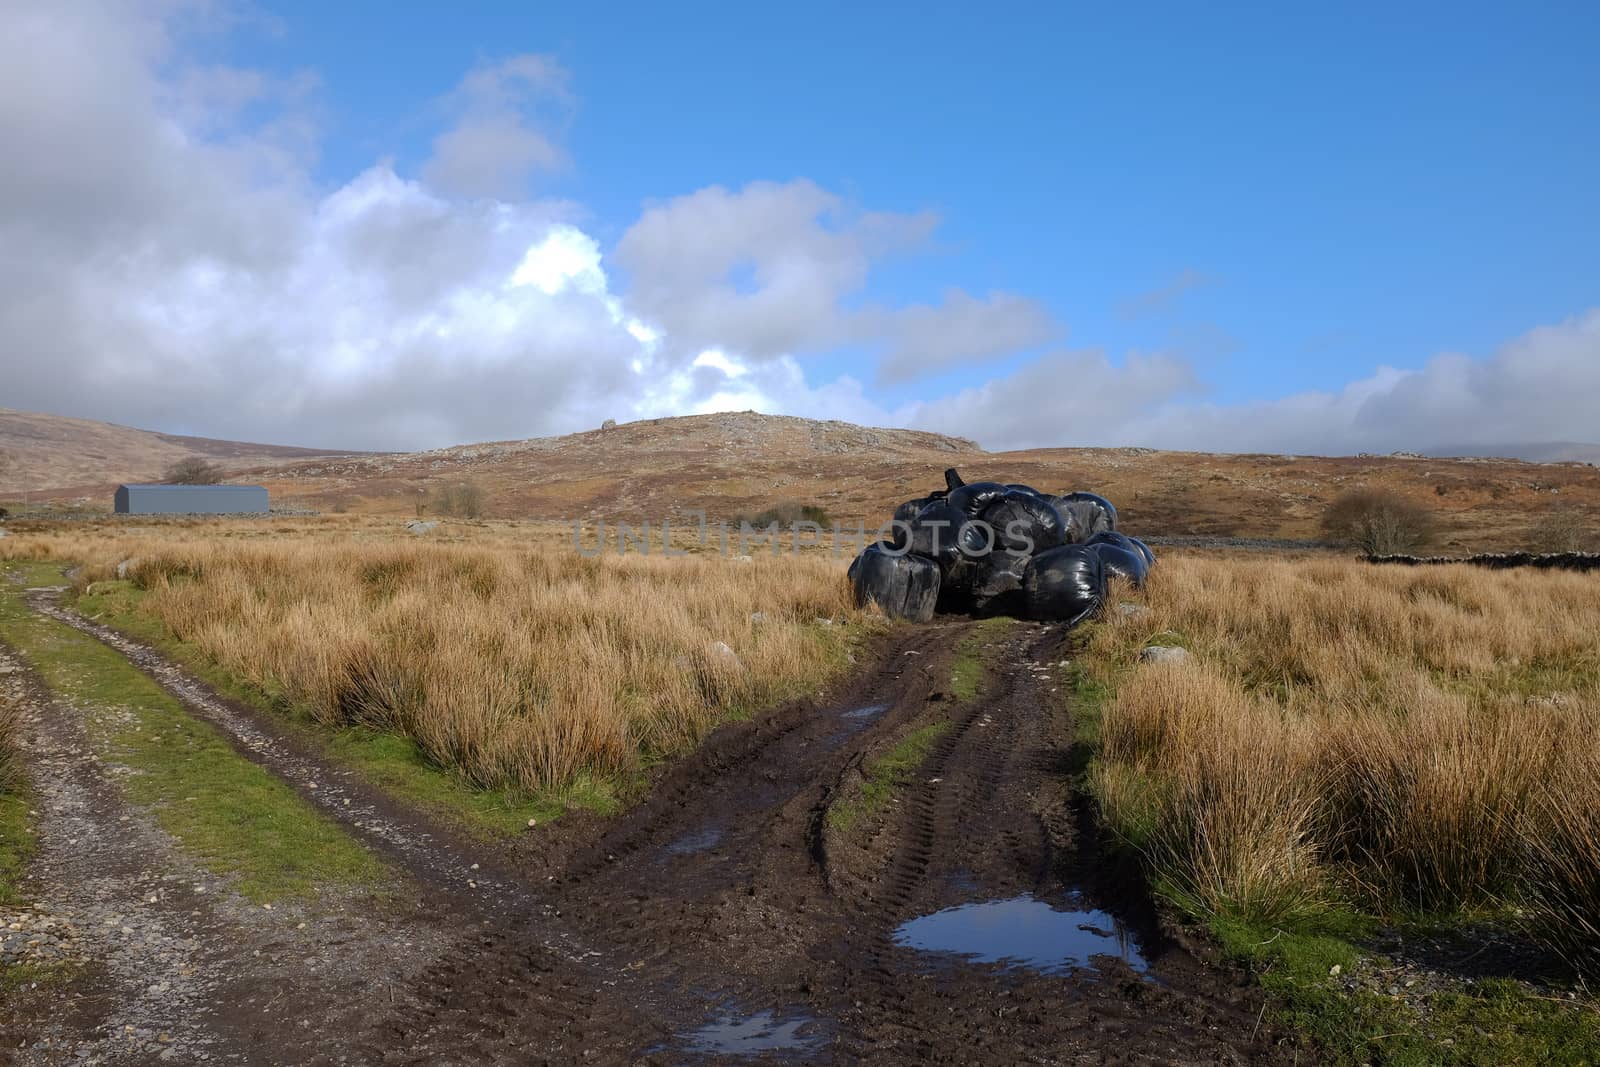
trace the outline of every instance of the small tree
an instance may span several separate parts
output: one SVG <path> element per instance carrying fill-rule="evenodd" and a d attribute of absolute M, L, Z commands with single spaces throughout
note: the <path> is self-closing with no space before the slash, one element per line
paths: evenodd
<path fill-rule="evenodd" d="M 164 483 L 182 485 L 207 485 L 218 484 L 223 480 L 224 472 L 220 466 L 207 460 L 200 456 L 189 456 L 174 463 L 165 470 L 163 477 Z"/>
<path fill-rule="evenodd" d="M 439 488 L 435 491 L 433 506 L 437 513 L 451 517 L 473 519 L 481 517 L 484 507 L 484 493 L 480 486 L 470 482 L 460 482 Z"/>
<path fill-rule="evenodd" d="M 1539 549 L 1551 553 L 1600 551 L 1600 524 L 1586 515 L 1584 511 L 1576 507 L 1564 507 L 1553 510 L 1547 519 L 1542 523 L 1537 540 Z"/>
<path fill-rule="evenodd" d="M 1399 494 L 1379 489 L 1357 489 L 1342 494 L 1329 505 L 1323 520 L 1323 529 L 1332 538 L 1354 545 L 1370 556 L 1413 553 L 1427 546 L 1435 535 L 1435 524 L 1429 511 Z"/>

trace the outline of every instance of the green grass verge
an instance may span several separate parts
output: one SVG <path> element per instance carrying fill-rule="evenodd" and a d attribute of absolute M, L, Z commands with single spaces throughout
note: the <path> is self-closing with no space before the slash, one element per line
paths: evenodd
<path fill-rule="evenodd" d="M 24 790 L 18 789 L 0 795 L 0 905 L 17 905 L 25 902 L 17 886 L 36 847 L 29 812 L 29 799 Z"/>
<path fill-rule="evenodd" d="M 936 743 L 951 727 L 946 720 L 918 728 L 899 741 L 889 752 L 864 766 L 861 786 L 848 798 L 830 807 L 828 817 L 830 826 L 838 832 L 848 832 L 862 820 L 883 810 L 894 796 L 909 783 Z"/>
<path fill-rule="evenodd" d="M 830 828 L 847 833 L 863 819 L 881 812 L 895 795 L 909 783 L 938 740 L 951 726 L 946 719 L 914 729 L 885 754 L 864 765 L 860 784 L 856 790 L 830 807 L 828 817 Z M 958 645 L 952 661 L 950 686 L 952 697 L 965 704 L 976 699 L 986 683 L 992 667 L 989 644 L 1015 624 L 1012 619 L 996 618 L 977 623 Z"/>
<path fill-rule="evenodd" d="M 1306 1036 L 1326 1062 L 1421 1067 L 1504 1064 L 1593 1064 L 1600 1056 L 1600 1014 L 1591 1007 L 1540 996 L 1522 984 L 1504 979 L 1484 979 L 1451 991 L 1426 994 L 1417 1007 L 1368 988 L 1345 989 L 1344 978 L 1375 960 L 1340 932 L 1294 931 L 1215 919 L 1207 927 L 1227 955 L 1249 966 L 1273 1001 L 1273 1021 Z M 1351 931 L 1369 927 L 1373 917 L 1347 913 L 1343 918 Z"/>
<path fill-rule="evenodd" d="M 313 895 L 323 886 L 378 886 L 389 878 L 379 860 L 270 773 L 238 755 L 215 729 L 187 714 L 178 703 L 113 650 L 71 628 L 28 611 L 17 584 L 0 581 L 0 634 L 38 670 L 49 687 L 88 715 L 88 738 L 102 757 L 134 771 L 121 780 L 129 799 L 152 810 L 159 824 L 211 871 L 231 878 L 237 891 L 256 902 Z M 26 584 L 62 584 L 58 566 L 16 565 Z"/>
<path fill-rule="evenodd" d="M 276 716 L 306 744 L 328 760 L 346 766 L 384 792 L 477 837 L 487 840 L 525 832 L 530 819 L 543 826 L 573 808 L 609 815 L 619 811 L 642 779 L 635 777 L 585 777 L 560 790 L 531 794 L 504 789 L 480 789 L 429 760 L 414 740 L 394 733 L 358 728 L 330 730 L 317 724 L 282 691 L 248 683 L 220 666 L 194 644 L 176 639 L 159 620 L 139 607 L 145 593 L 128 581 L 98 581 L 74 600 L 74 607 L 85 615 L 162 651 L 222 694 Z"/>
<path fill-rule="evenodd" d="M 998 617 L 976 623 L 969 634 L 959 644 L 952 663 L 951 676 L 951 694 L 957 701 L 966 702 L 975 699 L 986 681 L 991 667 L 987 643 L 1014 628 L 1014 621 L 1008 618 Z"/>
<path fill-rule="evenodd" d="M 62 963 L 12 963 L 0 967 L 0 994 L 14 994 L 30 987 L 48 987 L 72 977 L 80 972 L 78 967 Z"/>

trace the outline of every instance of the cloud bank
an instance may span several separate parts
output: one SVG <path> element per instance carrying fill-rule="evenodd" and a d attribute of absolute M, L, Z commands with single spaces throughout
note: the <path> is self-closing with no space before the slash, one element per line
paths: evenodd
<path fill-rule="evenodd" d="M 1600 437 L 1600 310 L 1530 331 L 1485 359 L 1440 354 L 1415 372 L 1382 368 L 1338 391 L 1241 406 L 1210 404 L 1191 364 L 1172 354 L 1060 350 L 1066 327 L 1026 294 L 947 289 L 928 301 L 890 307 L 874 300 L 873 271 L 885 261 L 926 251 L 940 221 L 928 212 L 870 210 L 805 179 L 709 187 L 646 204 L 609 249 L 591 233 L 580 207 L 538 193 L 539 181 L 571 168 L 561 136 L 574 111 L 573 77 L 549 56 L 519 55 L 480 64 L 431 103 L 439 126 L 415 175 L 381 159 L 333 184 L 317 170 L 319 89 L 314 73 L 285 78 L 195 61 L 194 35 L 224 32 L 211 5 L 13 2 L 0 16 L 0 406 L 69 413 L 181 433 L 354 448 L 411 448 L 587 429 L 602 421 L 741 408 L 934 429 L 974 437 L 991 447 L 1105 444 L 1236 450 L 1341 452 Z M 841 349 L 864 353 L 860 372 L 823 382 L 808 373 L 809 357 Z M 1160 307 L 1200 281 L 1187 276 L 1141 303 Z M 917 401 L 887 405 L 879 389 L 913 386 Z M 983 366 L 1004 356 L 1013 370 L 982 380 Z M 941 377 L 956 371 L 981 384 L 952 388 Z"/>

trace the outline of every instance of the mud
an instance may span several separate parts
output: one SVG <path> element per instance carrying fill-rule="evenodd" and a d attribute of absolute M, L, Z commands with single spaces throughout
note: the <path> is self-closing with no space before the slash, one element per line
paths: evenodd
<path fill-rule="evenodd" d="M 338 1053 L 351 1062 L 426 1064 L 620 1063 L 1226 1063 L 1276 1059 L 1254 989 L 1168 934 L 1135 873 L 1103 859 L 1085 805 L 1069 788 L 1071 718 L 1057 679 L 1065 635 L 1054 629 L 1022 625 L 992 643 L 993 678 L 978 700 L 961 703 L 949 693 L 950 661 L 970 622 L 895 629 L 866 656 L 869 666 L 828 694 L 718 729 L 695 754 L 663 770 L 643 800 L 617 819 L 569 815 L 554 828 L 496 848 L 462 841 L 317 760 L 268 718 L 225 702 L 148 649 L 40 599 L 35 606 L 111 643 L 198 714 L 224 728 L 242 752 L 280 774 L 408 872 L 425 898 L 451 911 L 424 967 L 401 966 L 349 997 L 366 1011 L 358 1025 L 342 1015 Z M 932 954 L 904 942 L 907 924 L 960 907 L 1011 901 L 1036 902 L 1060 921 L 1026 908 L 1022 919 L 1074 927 L 1038 960 L 1012 949 Z M 916 779 L 881 811 L 840 833 L 828 811 L 853 796 L 866 765 L 911 730 L 938 720 L 949 724 Z M 260 1062 L 304 1062 L 303 1048 L 267 1032 L 254 1048 Z M 339 1009 L 306 996 L 289 1025 L 319 1026 Z M 481 864 L 480 889 L 462 884 L 468 859 Z M 1016 945 L 1018 914 L 1000 926 Z M 228 1003 L 215 1004 L 219 1018 L 233 1026 Z"/>
<path fill-rule="evenodd" d="M 605 964 L 634 980 L 625 1018 L 603 1014 L 546 1025 L 523 979 L 483 960 L 513 959 L 536 934 L 532 926 L 486 935 L 481 956 L 430 976 L 438 1006 L 426 1019 L 393 1023 L 391 1061 L 516 1063 L 526 1058 L 650 1064 L 771 1062 L 906 1063 L 1246 1062 L 1273 1058 L 1272 1037 L 1256 1025 L 1261 1003 L 1232 973 L 1215 969 L 1165 936 L 1141 886 L 1124 871 L 1084 881 L 1081 868 L 1097 861 L 1080 839 L 1082 816 L 1063 780 L 1071 722 L 1046 663 L 1059 662 L 1061 636 L 1047 629 L 1023 628 L 993 649 L 996 682 L 982 699 L 960 707 L 947 692 L 951 651 L 969 624 L 955 623 L 898 631 L 877 656 L 880 666 L 822 702 L 795 705 L 713 735 L 698 755 L 672 768 L 644 803 L 603 831 L 550 889 L 562 921 L 605 950 Z M 1077 965 L 1029 968 L 946 959 L 941 966 L 894 940 L 902 923 L 948 907 L 1025 895 L 1082 903 L 1093 949 Z M 863 763 L 909 730 L 939 717 L 952 724 L 915 783 L 874 823 L 841 836 L 828 829 L 828 807 L 848 795 Z M 486 1028 L 465 1005 L 485 1005 L 497 1021 Z M 837 741 L 841 721 L 862 723 L 844 743 Z M 1072 893 L 1102 893 L 1092 906 Z"/>

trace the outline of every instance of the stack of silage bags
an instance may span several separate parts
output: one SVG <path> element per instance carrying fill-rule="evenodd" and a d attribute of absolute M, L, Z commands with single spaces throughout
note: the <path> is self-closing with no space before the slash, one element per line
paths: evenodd
<path fill-rule="evenodd" d="M 1091 493 L 1045 494 L 1027 485 L 992 482 L 965 483 L 954 468 L 946 472 L 947 488 L 897 506 L 891 523 L 892 537 L 865 548 L 848 571 L 858 604 L 876 603 L 887 615 L 926 622 L 937 613 L 1013 616 L 1074 624 L 1100 611 L 1109 578 L 1122 577 L 1140 586 L 1156 560 L 1148 546 L 1117 531 L 1116 509 L 1108 500 Z"/>

